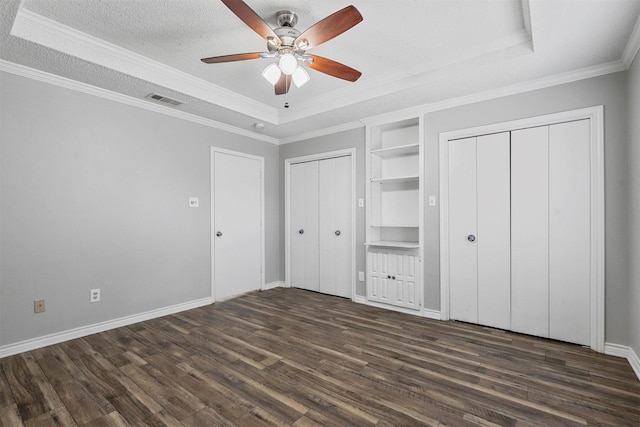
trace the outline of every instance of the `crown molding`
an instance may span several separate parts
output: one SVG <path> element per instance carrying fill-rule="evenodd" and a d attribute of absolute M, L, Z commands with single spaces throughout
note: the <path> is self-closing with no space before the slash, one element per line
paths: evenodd
<path fill-rule="evenodd" d="M 279 139 L 275 138 L 243 129 L 220 122 L 195 115 L 140 99 L 121 94 L 111 91 L 93 86 L 70 79 L 2 60 L 0 60 L 0 70 L 9 73 L 87 94 L 166 115 L 210 127 L 216 129 L 262 141 L 274 144 L 279 144 Z"/>
<path fill-rule="evenodd" d="M 56 50 L 108 68 L 182 93 L 255 118 L 273 124 L 278 124 L 278 110 L 259 102 L 153 60 L 62 24 L 21 7 L 17 14 L 11 31 L 12 35 Z"/>
<path fill-rule="evenodd" d="M 640 48 L 640 18 L 638 18 L 627 43 L 624 50 L 622 57 L 622 61 L 627 69 L 631 66 Z"/>
<path fill-rule="evenodd" d="M 310 139 L 338 133 L 364 127 L 360 121 L 354 121 L 327 128 L 309 132 L 304 134 L 289 137 L 281 138 L 280 141 L 280 145 L 297 142 Z"/>

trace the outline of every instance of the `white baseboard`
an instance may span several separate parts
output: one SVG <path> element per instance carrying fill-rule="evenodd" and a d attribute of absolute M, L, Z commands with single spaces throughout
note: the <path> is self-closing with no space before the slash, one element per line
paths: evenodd
<path fill-rule="evenodd" d="M 633 349 L 630 347 L 622 345 L 609 343 L 605 343 L 605 354 L 620 357 L 626 358 L 629 362 L 631 366 L 640 381 L 640 359 Z"/>
<path fill-rule="evenodd" d="M 9 356 L 59 343 L 105 331 L 160 317 L 211 304 L 214 302 L 211 297 L 201 299 L 153 310 L 138 314 L 107 321 L 72 329 L 3 346 L 0 347 L 0 358 Z"/>
<path fill-rule="evenodd" d="M 274 289 L 280 287 L 287 287 L 285 282 L 283 281 L 276 281 L 268 283 L 267 283 L 263 286 L 262 291 L 267 290 Z"/>
<path fill-rule="evenodd" d="M 439 310 L 425 309 L 423 309 L 423 317 L 435 320 L 441 320 L 441 314 Z"/>

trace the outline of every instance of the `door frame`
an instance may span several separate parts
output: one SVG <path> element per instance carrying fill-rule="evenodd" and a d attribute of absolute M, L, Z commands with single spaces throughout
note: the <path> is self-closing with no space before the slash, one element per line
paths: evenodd
<path fill-rule="evenodd" d="M 603 105 L 591 107 L 470 128 L 441 133 L 439 137 L 439 183 L 440 205 L 440 315 L 442 320 L 449 320 L 450 285 L 449 280 L 449 207 L 448 192 L 449 188 L 448 175 L 448 142 L 452 140 L 554 124 L 585 119 L 590 119 L 591 218 L 591 256 L 590 289 L 591 302 L 590 313 L 590 344 L 592 349 L 599 352 L 604 352 L 605 310 L 605 235 L 604 208 L 604 136 Z"/>
<path fill-rule="evenodd" d="M 215 228 L 215 153 L 232 155 L 258 161 L 260 166 L 260 242 L 261 262 L 260 267 L 261 271 L 260 290 L 263 290 L 265 286 L 265 196 L 264 170 L 264 157 L 220 148 L 212 146 L 210 149 L 210 201 L 211 205 L 210 210 L 210 256 L 211 268 L 210 272 L 211 276 L 211 297 L 213 302 L 216 302 L 215 289 Z"/>
<path fill-rule="evenodd" d="M 351 258 L 351 285 L 352 291 L 351 300 L 354 300 L 356 293 L 356 213 L 355 209 L 356 195 L 356 150 L 354 148 L 339 150 L 320 153 L 285 159 L 284 163 L 285 171 L 285 287 L 291 287 L 291 260 L 290 256 L 291 252 L 290 217 L 290 172 L 292 164 L 314 161 L 325 160 L 333 158 L 350 156 L 351 160 L 351 237 L 350 235 L 352 253 Z"/>

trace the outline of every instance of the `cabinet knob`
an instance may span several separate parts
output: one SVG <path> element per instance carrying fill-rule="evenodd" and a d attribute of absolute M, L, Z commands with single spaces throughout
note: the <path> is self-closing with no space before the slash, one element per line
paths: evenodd
<path fill-rule="evenodd" d="M 389 279 L 391 279 L 391 276 L 389 275 L 386 277 Z"/>
<path fill-rule="evenodd" d="M 303 233 L 304 235 L 304 229 L 301 229 L 297 232 L 302 235 Z"/>
<path fill-rule="evenodd" d="M 474 242 L 476 239 L 477 238 L 473 235 L 469 235 L 468 234 L 467 239 L 470 242 Z"/>
<path fill-rule="evenodd" d="M 336 236 L 340 236 L 341 235 L 341 231 L 340 230 L 336 230 L 335 233 Z"/>
<path fill-rule="evenodd" d="M 217 237 L 221 237 L 222 236 L 222 232 L 221 231 L 217 231 L 216 234 Z"/>

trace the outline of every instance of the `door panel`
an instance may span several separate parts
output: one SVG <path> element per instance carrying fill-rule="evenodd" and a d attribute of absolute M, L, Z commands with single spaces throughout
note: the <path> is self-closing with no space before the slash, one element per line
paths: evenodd
<path fill-rule="evenodd" d="M 510 273 L 511 255 L 510 240 L 511 236 L 510 223 L 510 132 L 477 137 L 477 211 L 478 233 L 476 242 L 478 254 L 478 323 L 489 326 L 505 329 L 509 329 L 511 325 L 511 291 L 511 277 Z"/>
<path fill-rule="evenodd" d="M 468 236 L 476 236 L 477 232 L 476 171 L 476 137 L 449 141 L 449 241 L 450 261 L 449 266 L 450 288 L 450 315 L 452 319 L 476 323 L 478 322 L 477 299 L 477 275 L 478 263 L 476 242 L 469 241 Z"/>
<path fill-rule="evenodd" d="M 352 294 L 352 276 L 351 211 L 351 156 L 322 160 L 318 161 L 319 183 L 319 248 L 320 276 L 320 292 L 350 298 Z"/>
<path fill-rule="evenodd" d="M 259 160 L 215 151 L 213 155 L 214 179 L 214 210 L 213 214 L 214 220 L 214 250 L 213 259 L 215 300 L 219 300 L 261 288 L 262 276 L 261 270 L 262 258 L 262 233 L 261 229 L 262 201 L 261 164 Z"/>
<path fill-rule="evenodd" d="M 513 131 L 511 139 L 511 253 L 512 330 L 542 337 L 549 337 L 549 292 L 548 288 L 549 274 L 548 262 L 549 256 L 549 223 L 548 219 L 549 205 L 549 182 L 548 178 L 549 160 L 548 126 Z"/>
<path fill-rule="evenodd" d="M 591 218 L 590 205 L 590 137 L 589 119 L 553 125 L 549 127 L 549 298 L 550 338 L 586 345 L 590 345 L 590 222 Z"/>
<path fill-rule="evenodd" d="M 292 286 L 315 291 L 319 291 L 318 210 L 318 165 L 317 161 L 293 164 L 290 168 L 290 230 L 291 282 Z"/>

